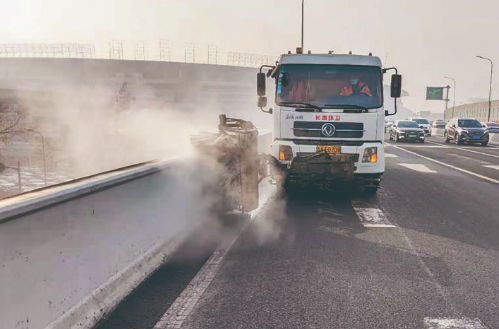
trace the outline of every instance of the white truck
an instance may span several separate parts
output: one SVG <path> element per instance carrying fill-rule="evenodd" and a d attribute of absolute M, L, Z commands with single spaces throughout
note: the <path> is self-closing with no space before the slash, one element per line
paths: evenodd
<path fill-rule="evenodd" d="M 384 140 L 384 132 L 385 116 L 396 114 L 396 100 L 401 94 L 401 75 L 392 74 L 391 95 L 395 100 L 395 113 L 389 113 L 384 111 L 383 86 L 383 73 L 394 68 L 382 69 L 381 61 L 378 57 L 347 54 L 303 54 L 299 47 L 296 54 L 281 55 L 275 66 L 262 66 L 257 77 L 258 106 L 264 111 L 273 115 L 273 132 L 272 155 L 275 169 L 272 174 L 279 177 L 285 186 L 311 184 L 328 187 L 339 181 L 358 181 L 366 193 L 376 193 L 385 171 Z M 276 105 L 274 109 L 265 110 L 267 103 L 265 82 L 268 77 L 275 79 L 276 88 L 275 101 Z"/>

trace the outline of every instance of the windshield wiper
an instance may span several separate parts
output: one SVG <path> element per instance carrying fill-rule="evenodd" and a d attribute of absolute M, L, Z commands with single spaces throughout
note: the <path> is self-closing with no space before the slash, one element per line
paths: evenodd
<path fill-rule="evenodd" d="M 299 102 L 282 102 L 277 105 L 291 105 L 298 106 L 302 107 L 299 109 L 297 107 L 297 110 L 303 110 L 309 108 L 309 109 L 313 109 L 319 112 L 322 112 L 322 108 L 316 105 L 310 104 L 311 103 Z"/>
<path fill-rule="evenodd" d="M 353 109 L 357 109 L 361 110 L 365 112 L 368 112 L 369 109 L 367 107 L 356 105 L 348 105 L 330 104 L 325 104 L 324 107 L 332 108 L 336 108 Z"/>

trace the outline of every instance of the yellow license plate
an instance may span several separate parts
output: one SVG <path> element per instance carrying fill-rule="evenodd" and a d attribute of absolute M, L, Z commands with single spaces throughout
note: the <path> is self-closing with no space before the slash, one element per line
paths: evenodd
<path fill-rule="evenodd" d="M 328 146 L 318 145 L 316 148 L 316 152 L 325 152 L 331 154 L 340 154 L 341 152 L 341 146 Z"/>

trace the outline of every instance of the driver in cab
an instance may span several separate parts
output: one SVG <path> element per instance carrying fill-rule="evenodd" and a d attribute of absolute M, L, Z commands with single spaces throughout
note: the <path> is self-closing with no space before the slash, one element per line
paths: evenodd
<path fill-rule="evenodd" d="M 363 95 L 372 96 L 371 92 L 367 84 L 367 83 L 361 81 L 359 77 L 355 76 L 350 79 L 348 84 L 342 88 L 340 95 L 343 96 L 347 96 L 363 94 Z"/>

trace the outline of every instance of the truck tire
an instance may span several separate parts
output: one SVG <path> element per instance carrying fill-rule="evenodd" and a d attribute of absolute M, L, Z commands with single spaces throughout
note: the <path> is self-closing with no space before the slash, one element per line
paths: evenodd
<path fill-rule="evenodd" d="M 450 138 L 449 140 L 447 132 L 444 132 L 444 135 L 445 143 L 449 143 L 450 142 Z"/>
<path fill-rule="evenodd" d="M 364 193 L 368 195 L 372 195 L 376 194 L 379 187 L 380 186 L 365 186 L 364 189 Z"/>

